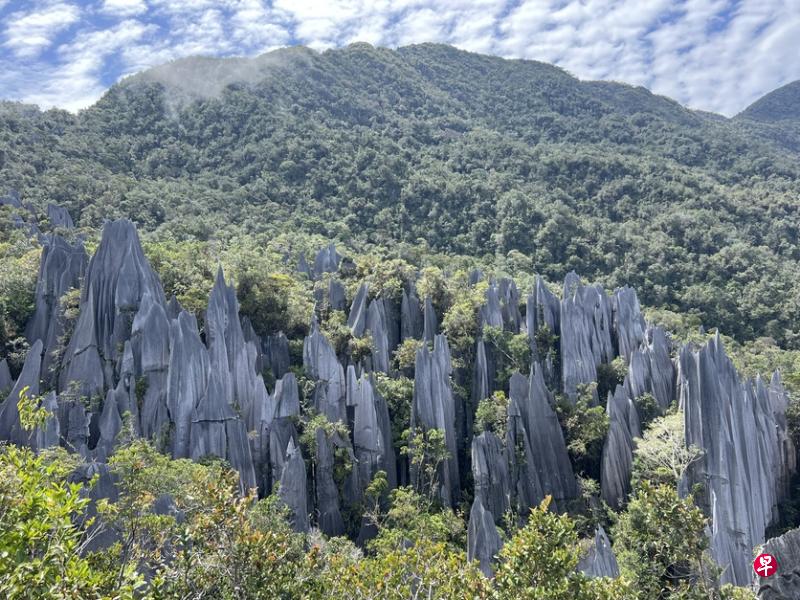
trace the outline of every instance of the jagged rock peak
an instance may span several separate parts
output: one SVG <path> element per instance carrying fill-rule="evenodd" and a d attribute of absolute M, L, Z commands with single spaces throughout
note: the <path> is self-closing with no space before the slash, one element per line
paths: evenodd
<path fill-rule="evenodd" d="M 415 383 L 412 404 L 411 427 L 426 430 L 436 429 L 444 432 L 445 444 L 451 458 L 443 462 L 440 468 L 439 493 L 443 503 L 448 506 L 453 506 L 460 496 L 460 486 L 457 455 L 455 424 L 455 409 L 451 386 L 450 376 L 452 372 L 452 366 L 450 354 L 446 339 L 442 334 L 435 337 L 433 351 L 429 350 L 427 344 L 422 344 L 416 354 Z"/>
<path fill-rule="evenodd" d="M 72 381 L 78 383 L 80 392 L 85 395 L 103 394 L 115 384 L 115 369 L 125 342 L 130 338 L 132 321 L 146 292 L 150 293 L 157 303 L 164 304 L 165 300 L 161 283 L 145 257 L 134 225 L 127 219 L 105 223 L 100 244 L 90 261 L 84 279 L 80 304 L 80 314 L 64 358 L 64 365 L 59 380 L 60 389 L 67 389 Z"/>
<path fill-rule="evenodd" d="M 503 442 L 492 431 L 485 431 L 473 438 L 471 448 L 471 460 L 475 491 L 475 497 L 482 499 L 484 507 L 490 512 L 496 523 L 511 509 L 511 493 L 508 466 L 508 460 Z"/>
<path fill-rule="evenodd" d="M 502 547 L 502 542 L 491 513 L 484 508 L 480 497 L 476 496 L 471 507 L 468 528 L 468 561 L 478 560 L 481 571 L 488 577 L 493 577 L 493 570 L 492 563 Z"/>
<path fill-rule="evenodd" d="M 21 372 L 16 382 L 5 400 L 0 406 L 0 440 L 6 441 L 20 445 L 30 445 L 31 433 L 22 428 L 19 417 L 18 405 L 20 394 L 24 388 L 28 387 L 27 394 L 31 397 L 39 396 L 40 388 L 41 356 L 43 345 L 41 340 L 37 340 L 29 349 Z"/>
<path fill-rule="evenodd" d="M 335 352 L 314 320 L 312 324 L 310 335 L 305 337 L 303 349 L 303 365 L 309 376 L 317 381 L 314 397 L 317 410 L 326 415 L 331 422 L 339 421 L 347 422 L 346 408 L 345 404 L 346 388 L 345 374 L 342 366 L 339 362 Z"/>
<path fill-rule="evenodd" d="M 711 536 L 711 554 L 724 570 L 721 578 L 723 583 L 746 584 L 751 580 L 751 549 L 763 542 L 766 528 L 773 520 L 787 471 L 794 466 L 785 464 L 785 416 L 780 413 L 781 402 L 776 402 L 760 379 L 741 381 L 718 335 L 697 351 L 688 345 L 680 350 L 678 379 L 680 394 L 680 406 L 683 410 L 686 443 L 703 449 L 703 456 L 687 473 L 687 484 L 704 483 L 703 493 L 695 498 L 707 514 L 711 515 L 714 525 Z M 781 394 L 780 390 L 774 389 L 773 394 Z"/>
<path fill-rule="evenodd" d="M 47 205 L 47 216 L 52 227 L 58 227 L 68 229 L 74 229 L 74 222 L 66 209 L 52 203 Z"/>
<path fill-rule="evenodd" d="M 630 489 L 630 482 L 633 462 L 634 438 L 640 436 L 640 428 L 638 415 L 634 404 L 627 396 L 624 386 L 618 385 L 614 393 L 608 395 L 607 412 L 609 419 L 609 430 L 602 450 L 601 467 L 601 496 L 613 508 L 618 510 L 626 500 Z"/>
<path fill-rule="evenodd" d="M 591 577 L 606 577 L 615 578 L 619 577 L 619 569 L 616 557 L 611 547 L 611 544 L 602 526 L 598 526 L 595 532 L 593 543 L 589 548 L 586 554 L 580 561 L 577 567 L 578 570 Z"/>
<path fill-rule="evenodd" d="M 334 273 L 338 270 L 341 257 L 337 252 L 334 244 L 330 243 L 328 247 L 321 249 L 316 255 L 314 263 L 314 273 L 317 278 L 321 277 L 325 273 Z"/>
<path fill-rule="evenodd" d="M 283 467 L 280 479 L 279 496 L 290 512 L 290 521 L 294 530 L 303 533 L 309 531 L 308 505 L 305 464 L 300 448 L 296 446 L 294 440 L 290 439 L 286 449 L 286 455 L 287 459 Z"/>
<path fill-rule="evenodd" d="M 631 355 L 639 346 L 645 338 L 645 322 L 636 292 L 633 288 L 627 286 L 615 290 L 613 298 L 613 310 L 614 328 L 618 342 L 619 354 L 629 363 Z"/>
<path fill-rule="evenodd" d="M 12 377 L 6 358 L 0 361 L 0 395 L 9 392 L 14 385 L 14 380 Z"/>
<path fill-rule="evenodd" d="M 347 324 L 351 330 L 354 337 L 361 337 L 365 334 L 368 306 L 368 297 L 369 287 L 367 283 L 362 283 L 351 303 Z"/>

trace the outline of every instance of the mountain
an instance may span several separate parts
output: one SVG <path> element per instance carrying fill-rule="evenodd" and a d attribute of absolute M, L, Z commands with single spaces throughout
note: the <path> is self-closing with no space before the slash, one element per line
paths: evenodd
<path fill-rule="evenodd" d="M 517 251 L 530 269 L 556 281 L 572 268 L 607 287 L 634 284 L 647 305 L 695 313 L 706 326 L 717 326 L 743 341 L 767 334 L 786 346 L 797 346 L 799 284 L 795 275 L 800 257 L 800 217 L 797 210 L 800 168 L 793 144 L 777 140 L 773 124 L 704 115 L 640 88 L 617 83 L 581 81 L 556 67 L 533 61 L 499 59 L 431 43 L 392 50 L 358 44 L 321 53 L 303 48 L 282 49 L 253 59 L 189 58 L 147 71 L 115 84 L 95 105 L 75 115 L 5 103 L 0 110 L 0 132 L 5 148 L 0 158 L 0 180 L 41 209 L 54 200 L 76 215 L 79 226 L 98 227 L 103 218 L 130 217 L 145 230 L 179 240 L 230 240 L 244 233 L 273 236 L 289 228 L 345 241 L 359 248 L 403 250 L 408 247 L 467 256 L 485 265 Z"/>
<path fill-rule="evenodd" d="M 740 118 L 769 123 L 785 121 L 800 121 L 800 81 L 794 81 L 767 94 L 749 106 L 736 117 Z"/>

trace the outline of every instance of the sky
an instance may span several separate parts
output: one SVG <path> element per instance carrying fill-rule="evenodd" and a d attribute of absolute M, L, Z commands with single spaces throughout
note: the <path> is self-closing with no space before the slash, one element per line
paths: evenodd
<path fill-rule="evenodd" d="M 321 51 L 359 41 L 391 48 L 421 42 L 443 42 L 470 51 L 512 58 L 528 58 L 556 64 L 579 78 L 623 81 L 675 99 L 687 106 L 732 116 L 772 89 L 800 78 L 800 0 L 372 0 L 0 0 L 0 98 L 77 111 L 94 103 L 108 87 L 126 75 L 179 58 L 193 55 L 220 56 L 252 56 L 284 46 L 302 44 Z"/>

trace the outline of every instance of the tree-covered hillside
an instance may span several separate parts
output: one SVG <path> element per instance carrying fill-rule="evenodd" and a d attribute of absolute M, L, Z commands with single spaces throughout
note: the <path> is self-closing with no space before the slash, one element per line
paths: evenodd
<path fill-rule="evenodd" d="M 97 104 L 76 116 L 6 103 L 0 109 L 0 182 L 41 208 L 50 200 L 67 207 L 82 226 L 97 226 L 105 218 L 128 216 L 161 240 L 229 240 L 243 233 L 273 236 L 289 228 L 342 240 L 362 249 L 387 248 L 392 255 L 411 247 L 476 257 L 486 265 L 508 255 L 554 281 L 571 269 L 608 287 L 635 285 L 644 304 L 696 314 L 707 327 L 716 326 L 743 341 L 767 334 L 786 347 L 798 347 L 800 288 L 796 275 L 800 258 L 799 165 L 791 135 L 778 136 L 774 119 L 798 111 L 795 97 L 782 92 L 779 113 L 762 100 L 733 121 L 696 113 L 644 89 L 608 82 L 583 82 L 550 65 L 477 55 L 430 43 L 391 50 L 358 44 L 320 54 L 303 48 L 284 49 L 253 59 L 186 59 L 132 77 L 113 87 Z"/>

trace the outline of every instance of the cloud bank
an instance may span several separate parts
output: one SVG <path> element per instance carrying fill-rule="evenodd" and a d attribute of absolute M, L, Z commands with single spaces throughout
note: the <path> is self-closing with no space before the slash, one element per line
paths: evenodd
<path fill-rule="evenodd" d="M 125 75 L 188 55 L 253 56 L 285 45 L 302 44 L 321 50 L 360 41 L 391 47 L 424 42 L 443 42 L 467 50 L 513 58 L 529 58 L 556 64 L 583 79 L 615 80 L 644 86 L 688 106 L 731 116 L 776 87 L 800 78 L 796 39 L 800 32 L 800 0 L 460 0 L 99 0 L 95 1 L 43 0 L 16 2 L 0 1 L 0 97 L 76 111 L 93 103 L 106 88 Z"/>

